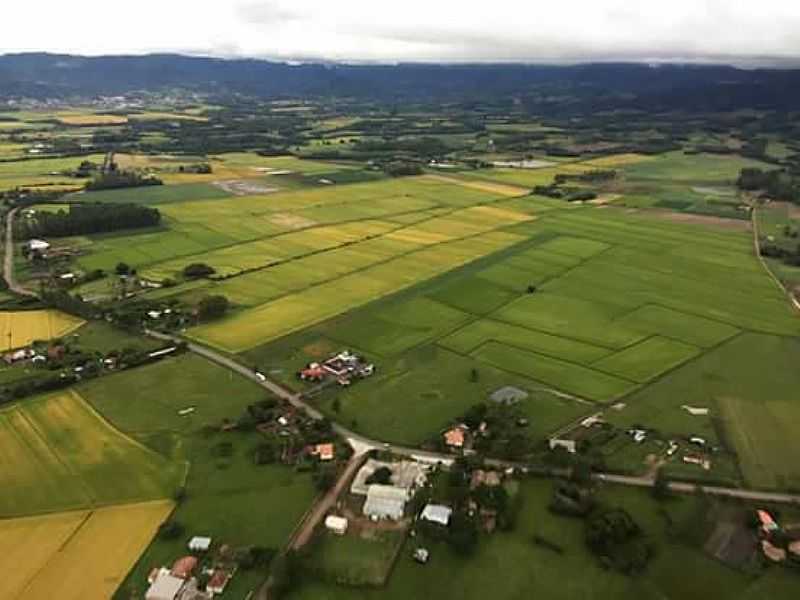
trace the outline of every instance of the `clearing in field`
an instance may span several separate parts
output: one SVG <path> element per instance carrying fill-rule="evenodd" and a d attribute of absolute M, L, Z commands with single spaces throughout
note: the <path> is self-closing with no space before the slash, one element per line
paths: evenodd
<path fill-rule="evenodd" d="M 88 511 L 70 512 L 0 521 L 0 568 L 5 574 L 0 583 L 0 597 L 10 600 L 48 600 L 56 597 L 68 600 L 104 600 L 110 597 L 152 539 L 158 527 L 173 510 L 172 501 L 158 501 L 117 506 Z"/>
<path fill-rule="evenodd" d="M 55 310 L 36 310 L 30 311 L 0 312 L 0 343 L 4 349 L 18 348 L 30 345 L 34 340 L 48 340 L 66 335 L 83 325 L 84 321 L 62 312 Z"/>
<path fill-rule="evenodd" d="M 172 463 L 111 427 L 77 393 L 69 391 L 31 399 L 0 411 L 0 485 L 4 491 L 0 498 L 0 516 L 13 516 L 157 499 L 171 496 L 183 475 L 184 465 Z"/>

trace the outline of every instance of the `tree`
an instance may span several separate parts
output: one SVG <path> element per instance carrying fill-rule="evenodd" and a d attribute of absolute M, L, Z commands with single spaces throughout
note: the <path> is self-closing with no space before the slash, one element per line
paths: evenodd
<path fill-rule="evenodd" d="M 115 270 L 115 274 L 122 276 L 129 274 L 131 268 L 127 263 L 121 262 L 116 265 Z"/>
<path fill-rule="evenodd" d="M 215 295 L 213 296 L 208 296 L 202 299 L 197 306 L 198 316 L 200 319 L 205 321 L 220 318 L 226 313 L 229 307 L 229 301 L 224 295 Z"/>
<path fill-rule="evenodd" d="M 215 273 L 214 268 L 204 263 L 193 263 L 186 266 L 183 270 L 184 277 L 192 279 L 196 278 L 207 277 Z"/>
<path fill-rule="evenodd" d="M 158 530 L 158 537 L 165 540 L 175 540 L 182 536 L 185 530 L 184 526 L 177 521 L 171 520 L 162 523 Z"/>
<path fill-rule="evenodd" d="M 671 496 L 671 492 L 668 480 L 664 475 L 660 469 L 656 475 L 653 487 L 653 496 L 658 500 L 663 500 L 668 498 Z"/>
<path fill-rule="evenodd" d="M 385 466 L 382 466 L 375 470 L 366 480 L 367 485 L 374 484 L 388 485 L 391 483 L 391 479 L 392 473 L 391 469 Z"/>
<path fill-rule="evenodd" d="M 479 373 L 478 369 L 474 368 L 472 368 L 470 372 L 470 381 L 474 383 L 478 382 L 479 380 Z"/>
<path fill-rule="evenodd" d="M 478 530 L 476 522 L 473 518 L 462 512 L 457 512 L 452 517 L 450 521 L 450 530 L 448 538 L 448 542 L 456 553 L 465 556 L 469 556 L 475 551 L 478 541 Z"/>
<path fill-rule="evenodd" d="M 335 470 L 330 466 L 325 465 L 317 469 L 312 476 L 313 482 L 318 490 L 322 492 L 326 491 L 332 488 L 336 480 Z"/>

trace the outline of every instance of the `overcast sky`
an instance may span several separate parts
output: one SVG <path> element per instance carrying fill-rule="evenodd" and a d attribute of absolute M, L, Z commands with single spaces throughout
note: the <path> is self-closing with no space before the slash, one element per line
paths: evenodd
<path fill-rule="evenodd" d="M 3 29 L 0 52 L 47 51 L 94 55 L 167 51 L 228 57 L 255 57 L 293 60 L 316 59 L 356 61 L 499 61 L 554 62 L 594 60 L 690 60 L 732 62 L 754 59 L 766 63 L 800 62 L 800 0 L 480 0 L 391 0 L 137 0 L 133 2 L 111 2 L 107 0 L 2 0 Z"/>

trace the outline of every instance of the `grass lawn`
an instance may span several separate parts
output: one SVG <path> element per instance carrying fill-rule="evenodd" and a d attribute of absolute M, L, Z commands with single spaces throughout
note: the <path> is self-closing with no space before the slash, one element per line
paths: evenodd
<path fill-rule="evenodd" d="M 223 418 L 237 418 L 244 410 L 246 406 L 263 398 L 266 393 L 255 384 L 193 354 L 186 354 L 181 356 L 167 359 L 151 365 L 92 380 L 79 387 L 82 395 L 113 424 L 124 431 L 136 434 L 157 431 L 191 432 L 207 424 L 218 425 Z M 194 406 L 195 412 L 181 417 L 177 411 Z"/>

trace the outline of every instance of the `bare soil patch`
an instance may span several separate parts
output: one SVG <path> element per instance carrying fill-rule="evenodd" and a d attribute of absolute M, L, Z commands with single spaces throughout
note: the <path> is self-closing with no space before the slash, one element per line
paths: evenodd
<path fill-rule="evenodd" d="M 291 229 L 297 229 L 309 227 L 316 225 L 318 223 L 308 218 L 288 213 L 276 213 L 269 218 L 269 222 L 275 225 Z"/>
<path fill-rule="evenodd" d="M 221 189 L 227 192 L 238 196 L 262 194 L 274 193 L 281 189 L 277 187 L 264 184 L 256 181 L 240 180 L 225 180 L 223 181 L 215 181 L 211 183 Z"/>
<path fill-rule="evenodd" d="M 739 219 L 734 219 L 709 215 L 703 215 L 659 209 L 628 209 L 626 212 L 657 219 L 681 223 L 693 224 L 717 227 L 724 229 L 740 231 L 751 231 L 751 226 L 750 221 Z"/>

